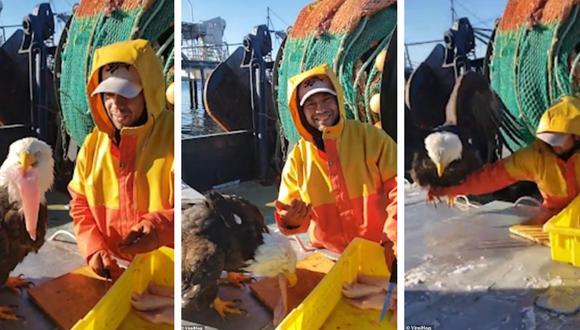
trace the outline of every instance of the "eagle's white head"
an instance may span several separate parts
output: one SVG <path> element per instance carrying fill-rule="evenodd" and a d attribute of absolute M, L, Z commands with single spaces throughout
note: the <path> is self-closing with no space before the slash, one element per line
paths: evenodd
<path fill-rule="evenodd" d="M 459 136 L 450 132 L 443 131 L 441 132 L 434 132 L 427 136 L 424 141 L 426 150 L 429 157 L 436 166 L 438 175 L 439 177 L 443 176 L 445 170 L 449 164 L 456 160 L 461 159 L 463 146 Z"/>
<path fill-rule="evenodd" d="M 297 282 L 296 269 L 297 256 L 290 243 L 287 237 L 279 233 L 271 232 L 263 234 L 263 244 L 259 246 L 255 253 L 254 258 L 244 270 L 252 273 L 258 276 L 271 277 L 275 277 L 279 275 L 284 275 L 287 279 L 290 286 L 294 286 Z"/>
<path fill-rule="evenodd" d="M 40 203 L 46 203 L 45 194 L 52 186 L 54 179 L 54 160 L 52 156 L 52 150 L 50 146 L 44 142 L 35 138 L 28 137 L 16 141 L 10 145 L 8 156 L 0 167 L 0 187 L 7 189 L 10 201 L 18 204 L 20 210 L 24 215 L 26 223 L 26 227 L 32 239 L 36 240 L 36 228 Z"/>

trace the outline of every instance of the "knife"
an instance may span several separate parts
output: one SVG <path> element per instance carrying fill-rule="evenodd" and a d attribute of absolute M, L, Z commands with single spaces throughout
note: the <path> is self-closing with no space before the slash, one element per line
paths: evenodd
<path fill-rule="evenodd" d="M 104 272 L 105 282 L 105 291 L 109 291 L 108 290 L 111 286 L 112 281 L 112 277 L 109 269 L 107 268 L 105 268 L 103 272 Z"/>
<path fill-rule="evenodd" d="M 380 322 L 381 322 L 385 319 L 392 296 L 392 295 L 397 284 L 397 260 L 395 257 L 390 268 L 391 272 L 389 280 L 389 284 L 385 298 L 385 299 L 382 310 L 380 316 Z"/>

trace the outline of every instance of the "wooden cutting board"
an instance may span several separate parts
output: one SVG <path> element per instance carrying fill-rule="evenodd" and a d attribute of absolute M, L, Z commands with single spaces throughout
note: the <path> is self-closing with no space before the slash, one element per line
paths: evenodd
<path fill-rule="evenodd" d="M 308 257 L 298 262 L 296 272 L 298 280 L 297 284 L 293 287 L 288 289 L 288 309 L 289 311 L 298 306 L 330 270 L 334 266 L 334 262 L 323 255 L 318 253 L 314 253 Z M 280 292 L 277 278 L 265 278 L 250 284 L 250 289 L 257 299 L 265 305 L 269 310 L 273 311 L 280 298 Z"/>
<path fill-rule="evenodd" d="M 524 223 L 519 225 L 514 225 L 509 228 L 510 233 L 511 233 L 524 238 L 545 246 L 550 246 L 549 238 L 549 234 L 542 231 L 542 224 L 528 224 Z"/>
<path fill-rule="evenodd" d="M 85 266 L 61 276 L 43 283 L 28 290 L 28 295 L 57 325 L 60 329 L 69 329 L 73 326 L 91 310 L 112 285 L 112 283 L 108 283 L 93 273 L 89 267 Z"/>

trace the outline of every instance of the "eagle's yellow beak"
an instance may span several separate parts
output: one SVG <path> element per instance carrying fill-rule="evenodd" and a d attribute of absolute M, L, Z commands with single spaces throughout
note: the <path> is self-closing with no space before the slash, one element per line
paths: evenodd
<path fill-rule="evenodd" d="M 438 177 L 442 177 L 444 173 L 445 169 L 445 166 L 441 164 L 436 164 L 437 171 Z"/>
<path fill-rule="evenodd" d="M 289 287 L 291 287 L 295 286 L 298 280 L 297 276 L 295 272 L 291 272 L 293 273 L 286 273 L 285 275 L 288 281 Z"/>
<path fill-rule="evenodd" d="M 25 151 L 19 154 L 20 166 L 21 169 L 23 173 L 27 172 L 28 170 L 34 162 L 35 161 L 34 156 Z"/>

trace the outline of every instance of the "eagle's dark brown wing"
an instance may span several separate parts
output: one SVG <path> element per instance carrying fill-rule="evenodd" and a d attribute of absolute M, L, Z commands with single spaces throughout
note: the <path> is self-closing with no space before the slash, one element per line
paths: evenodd
<path fill-rule="evenodd" d="M 10 272 L 31 252 L 37 252 L 44 243 L 47 227 L 47 209 L 45 204 L 41 204 L 39 211 L 39 216 L 37 228 L 37 240 L 33 242 L 25 228 L 24 216 L 19 212 L 16 203 L 10 203 L 6 189 L 0 189 L 0 283 L 4 284 Z"/>
<path fill-rule="evenodd" d="M 218 244 L 203 236 L 204 229 L 209 229 L 213 220 L 208 204 L 203 202 L 194 205 L 183 212 L 182 220 L 182 307 L 187 310 L 197 311 L 203 309 L 209 308 L 210 303 L 217 297 L 218 291 L 218 280 L 224 267 L 224 251 L 218 247 Z"/>

